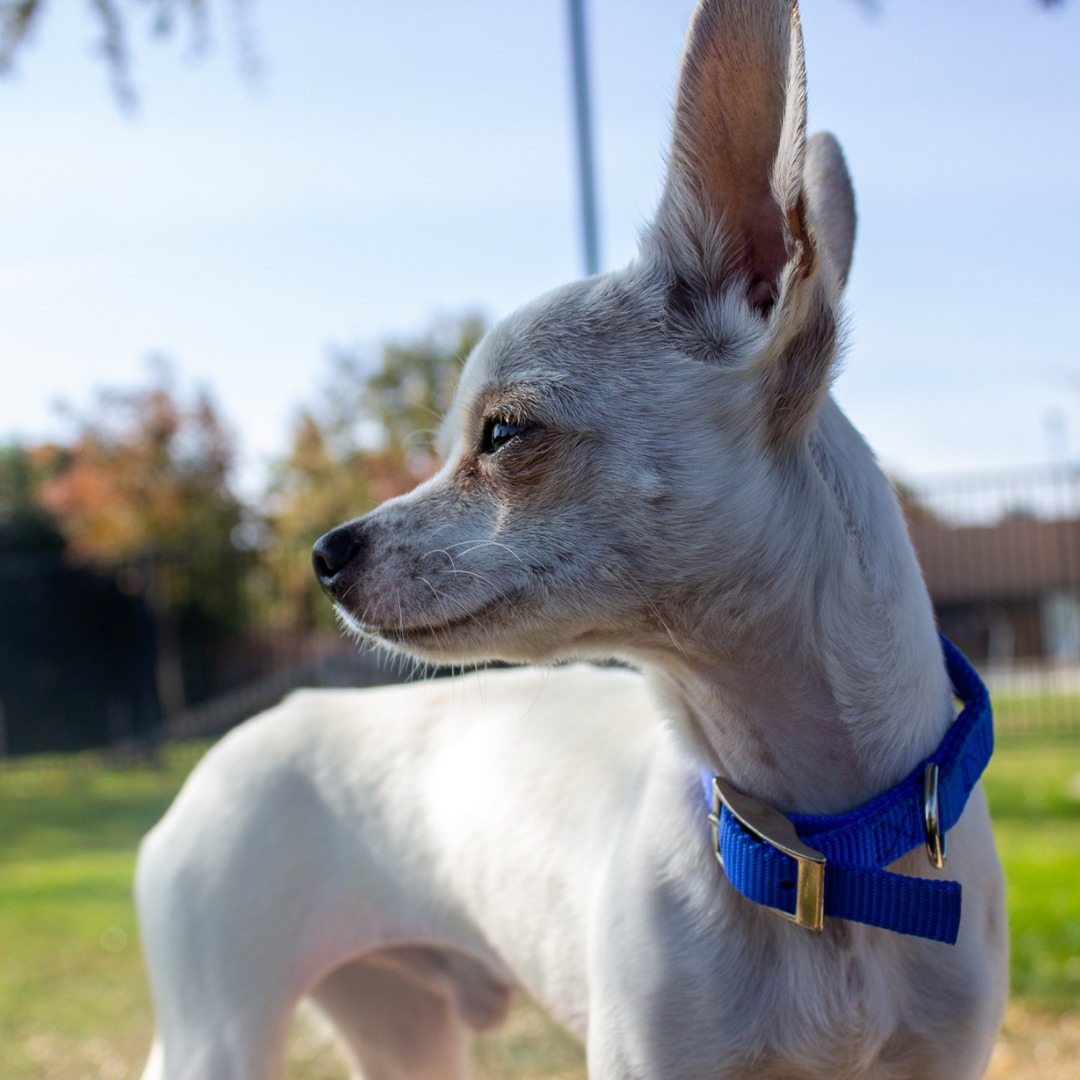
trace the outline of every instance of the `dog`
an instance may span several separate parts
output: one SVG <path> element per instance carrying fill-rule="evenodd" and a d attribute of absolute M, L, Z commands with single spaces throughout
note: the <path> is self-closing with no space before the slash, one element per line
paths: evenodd
<path fill-rule="evenodd" d="M 854 240 L 854 202 L 843 157 L 831 135 L 806 136 L 804 63 L 797 8 L 787 0 L 701 0 L 693 16 L 678 82 L 668 174 L 658 211 L 631 266 L 550 292 L 493 327 L 468 360 L 443 431 L 443 465 L 430 480 L 318 540 L 314 568 L 346 627 L 358 637 L 430 662 L 459 665 L 499 659 L 533 666 L 369 691 L 303 691 L 233 732 L 211 751 L 141 849 L 135 889 L 159 1028 L 146 1078 L 233 1080 L 278 1077 L 289 1013 L 309 994 L 336 1024 L 360 1077 L 376 1080 L 467 1077 L 470 1036 L 503 1020 L 513 991 L 521 987 L 584 1043 L 592 1078 L 963 1079 L 984 1073 L 1003 1013 L 1008 968 L 1002 880 L 983 794 L 972 779 L 953 811 L 939 810 L 937 751 L 966 716 L 986 712 L 980 698 L 957 718 L 948 673 L 963 663 L 942 642 L 892 488 L 828 392 L 843 334 L 841 298 Z M 961 921 L 939 935 L 835 914 L 841 866 L 809 841 L 815 820 L 848 822 L 924 771 L 923 846 L 886 856 L 889 885 L 963 903 Z M 742 843 L 783 864 L 793 902 L 759 903 L 736 878 Z M 634 670 L 550 664 L 615 657 Z M 907 812 L 877 833 L 908 830 Z"/>

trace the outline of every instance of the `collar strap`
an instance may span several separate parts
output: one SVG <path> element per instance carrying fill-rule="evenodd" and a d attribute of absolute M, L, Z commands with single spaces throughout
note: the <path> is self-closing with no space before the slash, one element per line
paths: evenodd
<path fill-rule="evenodd" d="M 942 636 L 945 663 L 955 693 L 964 706 L 937 749 L 898 784 L 862 806 L 834 816 L 788 815 L 741 793 L 708 771 L 701 778 L 712 809 L 716 854 L 730 881 L 741 894 L 810 929 L 821 930 L 825 916 L 855 921 L 955 945 L 962 911 L 959 882 L 899 875 L 882 869 L 925 841 L 931 862 L 940 868 L 944 860 L 944 834 L 956 824 L 993 751 L 992 713 L 987 689 L 962 653 Z"/>

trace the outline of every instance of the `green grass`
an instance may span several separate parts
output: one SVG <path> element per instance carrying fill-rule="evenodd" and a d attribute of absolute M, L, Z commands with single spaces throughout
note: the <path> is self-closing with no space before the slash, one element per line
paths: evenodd
<path fill-rule="evenodd" d="M 131 900 L 131 881 L 137 840 L 164 812 L 195 758 L 188 748 L 166 753 L 162 768 L 105 769 L 92 756 L 46 759 L 0 771 L 0 1055 L 4 1076 L 16 1080 L 56 1075 L 66 1077 L 119 1077 L 135 1075 L 129 1064 L 145 1054 L 151 1019 Z"/>
<path fill-rule="evenodd" d="M 1080 733 L 1051 735 L 1001 736 L 985 779 L 993 815 L 995 832 L 1006 873 L 1012 952 L 1012 987 L 1014 995 L 1040 1007 L 1055 1010 L 1075 1009 L 1080 1001 Z"/>
<path fill-rule="evenodd" d="M 88 1077 L 118 1080 L 139 1075 L 152 1024 L 131 899 L 131 878 L 138 839 L 163 812 L 202 748 L 174 747 L 166 751 L 160 767 L 102 768 L 94 757 L 44 759 L 0 770 L 0 1070 L 6 1080 L 84 1080 Z M 1002 736 L 986 781 L 1009 888 L 1008 901 L 1012 936 L 1014 997 L 1033 1008 L 1054 1013 L 1076 1008 L 1080 991 L 1080 738 L 1077 734 Z M 480 1042 L 478 1074 L 483 1080 L 584 1077 L 580 1053 L 528 1005 L 520 1007 L 505 1030 Z M 343 1076 L 339 1060 L 301 1023 L 293 1043 L 291 1075 L 316 1080 Z"/>

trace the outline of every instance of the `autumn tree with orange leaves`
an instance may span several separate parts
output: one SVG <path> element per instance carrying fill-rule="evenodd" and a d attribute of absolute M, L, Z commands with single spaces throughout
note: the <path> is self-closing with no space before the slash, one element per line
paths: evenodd
<path fill-rule="evenodd" d="M 81 413 L 68 409 L 75 431 L 69 443 L 40 447 L 34 455 L 45 478 L 38 486 L 37 498 L 58 520 L 74 555 L 113 563 L 147 553 L 191 553 L 197 549 L 219 552 L 228 548 L 232 531 L 241 521 L 241 504 L 230 486 L 236 446 L 209 397 L 202 391 L 183 401 L 167 366 L 157 364 L 150 385 L 130 390 L 101 390 L 92 409 Z"/>
<path fill-rule="evenodd" d="M 253 553 L 237 550 L 233 540 L 245 510 L 232 485 L 236 442 L 206 392 L 182 393 L 167 363 L 154 363 L 148 383 L 130 390 L 102 389 L 85 410 L 66 409 L 73 431 L 70 441 L 35 448 L 30 452 L 39 477 L 34 498 L 51 514 L 66 539 L 68 560 L 89 562 L 137 581 L 132 587 L 147 588 L 158 615 L 164 696 L 171 705 L 200 699 L 216 685 L 222 643 L 241 632 L 252 618 L 246 580 Z"/>

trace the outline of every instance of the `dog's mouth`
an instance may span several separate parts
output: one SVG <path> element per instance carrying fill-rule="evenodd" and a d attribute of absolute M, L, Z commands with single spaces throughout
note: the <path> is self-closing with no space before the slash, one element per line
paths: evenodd
<path fill-rule="evenodd" d="M 472 608 L 468 611 L 443 620 L 409 623 L 385 624 L 361 618 L 337 604 L 338 612 L 349 628 L 366 638 L 384 644 L 405 649 L 428 650 L 434 648 L 443 653 L 453 650 L 455 643 L 464 637 L 473 638 L 479 635 L 489 635 L 495 627 L 503 624 L 505 614 L 515 614 L 518 608 L 512 597 L 501 597 Z"/>

